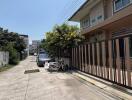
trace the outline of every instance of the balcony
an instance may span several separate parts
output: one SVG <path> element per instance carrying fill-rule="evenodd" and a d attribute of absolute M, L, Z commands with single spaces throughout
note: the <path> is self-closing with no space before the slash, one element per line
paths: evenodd
<path fill-rule="evenodd" d="M 132 5 L 130 5 L 125 8 L 113 14 L 114 15 L 110 17 L 102 22 L 101 22 L 98 24 L 92 27 L 88 27 L 84 29 L 81 29 L 81 33 L 84 35 L 88 33 L 97 32 L 95 31 L 102 30 L 112 30 L 113 31 L 122 27 L 122 28 L 125 27 L 132 26 Z"/>

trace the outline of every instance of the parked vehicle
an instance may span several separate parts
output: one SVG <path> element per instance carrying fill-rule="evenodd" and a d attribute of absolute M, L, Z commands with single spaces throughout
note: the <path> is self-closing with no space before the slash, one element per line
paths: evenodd
<path fill-rule="evenodd" d="M 34 53 L 34 56 L 37 56 L 37 53 Z"/>
<path fill-rule="evenodd" d="M 51 60 L 51 58 L 47 55 L 49 54 L 44 53 L 40 53 L 39 55 L 38 53 L 37 60 L 37 65 L 40 67 L 44 67 L 45 62 L 50 62 Z"/>
<path fill-rule="evenodd" d="M 49 69 L 47 70 L 52 71 L 66 71 L 67 67 L 68 66 L 64 65 L 64 61 L 62 60 L 57 61 L 59 62 L 50 62 L 49 65 Z"/>

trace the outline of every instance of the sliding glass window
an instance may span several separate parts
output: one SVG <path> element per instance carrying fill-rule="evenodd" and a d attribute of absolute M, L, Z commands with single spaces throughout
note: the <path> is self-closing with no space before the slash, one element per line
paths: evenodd
<path fill-rule="evenodd" d="M 125 7 L 131 3 L 131 0 L 114 0 L 114 12 L 115 12 Z"/>

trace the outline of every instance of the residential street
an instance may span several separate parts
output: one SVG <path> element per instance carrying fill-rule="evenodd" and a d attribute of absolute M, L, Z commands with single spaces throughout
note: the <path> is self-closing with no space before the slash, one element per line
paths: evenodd
<path fill-rule="evenodd" d="M 116 96 L 112 95 L 113 94 L 108 93 L 101 89 L 87 82 L 68 73 L 59 73 L 55 72 L 51 73 L 46 71 L 42 66 L 42 68 L 37 67 L 35 60 L 35 57 L 28 57 L 27 59 L 21 62 L 20 63 L 19 65 L 7 71 L 0 73 L 0 100 L 122 100 Z M 24 74 L 24 71 L 30 69 L 37 69 L 39 68 L 40 72 L 28 74 Z"/>

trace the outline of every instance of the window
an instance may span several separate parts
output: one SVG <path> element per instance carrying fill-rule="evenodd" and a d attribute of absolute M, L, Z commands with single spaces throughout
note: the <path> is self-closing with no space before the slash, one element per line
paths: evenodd
<path fill-rule="evenodd" d="M 129 4 L 130 4 L 130 0 L 115 0 L 114 3 L 114 10 L 117 11 L 121 9 Z"/>
<path fill-rule="evenodd" d="M 82 20 L 81 25 L 82 23 L 82 28 L 84 28 L 89 27 L 90 23 L 89 25 L 89 19 L 84 19 L 86 20 Z"/>
<path fill-rule="evenodd" d="M 92 19 L 92 23 L 93 23 L 97 20 L 94 19 Z"/>
<path fill-rule="evenodd" d="M 116 0 L 115 3 L 115 10 L 117 10 L 121 8 L 122 8 L 122 0 Z"/>
<path fill-rule="evenodd" d="M 130 0 L 122 0 L 122 3 L 124 6 L 130 3 Z"/>
<path fill-rule="evenodd" d="M 102 19 L 102 15 L 101 15 L 97 17 L 98 20 Z"/>

